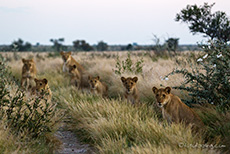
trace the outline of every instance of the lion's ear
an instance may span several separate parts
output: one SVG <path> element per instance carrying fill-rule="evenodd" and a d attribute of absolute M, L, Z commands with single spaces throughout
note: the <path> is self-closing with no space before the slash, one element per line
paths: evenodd
<path fill-rule="evenodd" d="M 138 81 L 138 77 L 134 77 L 132 80 L 136 83 Z"/>
<path fill-rule="evenodd" d="M 99 80 L 100 80 L 100 76 L 97 76 L 96 79 Z"/>
<path fill-rule="evenodd" d="M 36 78 L 34 78 L 34 81 L 37 82 L 39 80 Z"/>
<path fill-rule="evenodd" d="M 89 74 L 88 79 L 88 80 L 92 80 L 90 79 L 92 78 Z"/>
<path fill-rule="evenodd" d="M 126 80 L 126 78 L 125 77 L 121 77 L 121 81 L 124 83 Z"/>
<path fill-rule="evenodd" d="M 159 90 L 155 87 L 153 87 L 152 90 L 155 95 L 158 91 Z"/>
<path fill-rule="evenodd" d="M 171 93 L 171 87 L 166 87 L 165 90 L 166 93 L 169 94 Z"/>
<path fill-rule="evenodd" d="M 25 63 L 27 61 L 23 58 L 22 57 L 22 62 Z"/>
<path fill-rule="evenodd" d="M 70 55 L 73 53 L 70 51 L 67 53 Z"/>
<path fill-rule="evenodd" d="M 43 81 L 46 85 L 48 82 L 49 81 L 45 78 L 44 77 Z"/>
<path fill-rule="evenodd" d="M 62 55 L 65 53 L 62 51 L 59 53 Z"/>

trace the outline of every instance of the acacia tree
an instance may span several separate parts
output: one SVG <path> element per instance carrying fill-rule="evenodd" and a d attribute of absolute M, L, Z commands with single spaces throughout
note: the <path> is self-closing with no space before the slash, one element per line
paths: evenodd
<path fill-rule="evenodd" d="M 98 51 L 106 51 L 108 48 L 108 44 L 102 41 L 98 42 L 98 43 L 96 47 Z"/>
<path fill-rule="evenodd" d="M 166 40 L 167 47 L 169 51 L 173 51 L 175 53 L 178 47 L 179 39 L 180 38 L 168 38 L 170 39 Z"/>
<path fill-rule="evenodd" d="M 64 49 L 65 48 L 67 48 L 61 43 L 64 42 L 64 38 L 60 38 L 58 39 L 51 39 L 49 40 L 53 43 L 53 47 L 55 51 L 60 51 Z"/>
<path fill-rule="evenodd" d="M 23 40 L 19 38 L 17 41 L 13 41 L 13 42 L 10 46 L 11 50 L 17 49 L 15 50 L 19 51 L 27 51 L 31 50 L 31 46 L 32 47 L 31 43 L 28 42 L 24 42 Z"/>
<path fill-rule="evenodd" d="M 200 33 L 204 34 L 204 36 L 208 36 L 212 40 L 218 40 L 223 42 L 227 42 L 230 41 L 230 22 L 229 18 L 225 12 L 219 11 L 212 13 L 211 10 L 215 3 L 214 3 L 210 5 L 208 3 L 204 3 L 204 5 L 202 6 L 193 5 L 189 5 L 184 9 L 182 9 L 180 13 L 176 14 L 176 21 L 180 21 L 184 22 L 188 24 L 190 30 L 193 34 Z"/>
<path fill-rule="evenodd" d="M 84 40 L 75 40 L 77 41 L 73 41 L 73 45 L 75 49 L 75 50 L 82 51 L 80 50 L 85 51 L 89 51 L 93 50 L 93 47 L 89 45 L 91 44 L 88 43 Z"/>

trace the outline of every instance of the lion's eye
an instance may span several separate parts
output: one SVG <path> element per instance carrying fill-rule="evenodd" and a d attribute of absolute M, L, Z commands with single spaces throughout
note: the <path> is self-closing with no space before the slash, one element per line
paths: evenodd
<path fill-rule="evenodd" d="M 132 85 L 133 85 L 132 81 L 131 84 Z"/>
<path fill-rule="evenodd" d="M 163 98 L 167 97 L 165 96 L 167 95 L 163 94 Z"/>
<path fill-rule="evenodd" d="M 42 83 L 40 83 L 40 86 L 42 86 Z"/>
<path fill-rule="evenodd" d="M 155 96 L 158 97 L 160 95 L 158 94 Z"/>

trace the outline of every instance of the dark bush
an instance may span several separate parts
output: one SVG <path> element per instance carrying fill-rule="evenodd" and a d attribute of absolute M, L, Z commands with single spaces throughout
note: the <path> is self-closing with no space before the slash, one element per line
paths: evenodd
<path fill-rule="evenodd" d="M 221 111 L 225 110 L 229 108 L 230 93 L 230 49 L 229 45 L 225 43 L 216 42 L 212 42 L 207 45 L 203 45 L 201 46 L 204 52 L 203 56 L 197 59 L 197 62 L 191 66 L 192 70 L 191 72 L 186 69 L 176 69 L 168 75 L 181 74 L 185 77 L 185 81 L 182 85 L 174 87 L 176 89 L 184 90 L 188 92 L 191 97 L 191 99 L 185 101 L 189 104 L 194 103 L 202 104 L 207 103 L 216 105 Z"/>

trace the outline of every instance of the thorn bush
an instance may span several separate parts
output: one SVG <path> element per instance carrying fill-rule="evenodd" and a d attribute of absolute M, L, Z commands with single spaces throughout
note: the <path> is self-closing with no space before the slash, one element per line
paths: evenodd
<path fill-rule="evenodd" d="M 5 65 L 3 57 L 0 54 L 0 122 L 4 122 L 12 131 L 18 134 L 25 131 L 31 135 L 31 136 L 36 138 L 43 134 L 43 133 L 51 131 L 52 126 L 56 123 L 51 119 L 55 116 L 56 104 L 50 103 L 42 97 L 39 97 L 24 101 L 25 94 L 16 83 L 11 74 L 8 70 L 10 69 Z"/>
<path fill-rule="evenodd" d="M 216 105 L 220 111 L 225 111 L 223 110 L 229 109 L 230 91 L 230 48 L 229 44 L 216 41 L 214 42 L 210 42 L 206 45 L 200 45 L 204 52 L 204 55 L 197 59 L 196 63 L 191 66 L 192 71 L 185 69 L 176 69 L 169 74 L 170 75 L 177 74 L 181 74 L 185 77 L 185 81 L 182 85 L 174 87 L 176 89 L 184 90 L 188 92 L 192 99 L 185 100 L 187 104 L 195 103 L 196 104 L 202 104 L 207 103 Z"/>

